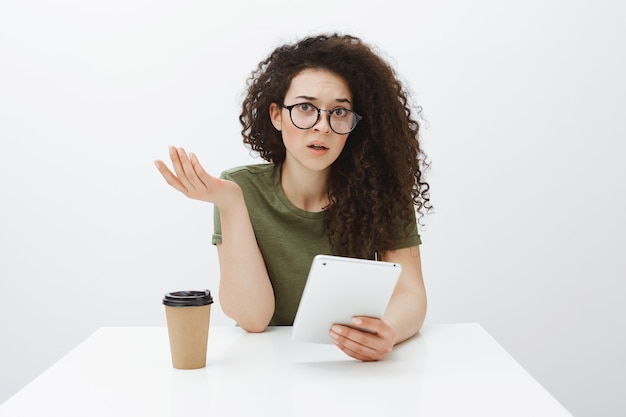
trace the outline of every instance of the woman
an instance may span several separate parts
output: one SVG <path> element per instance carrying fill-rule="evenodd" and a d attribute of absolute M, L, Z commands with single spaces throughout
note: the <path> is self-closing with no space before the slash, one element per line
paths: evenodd
<path fill-rule="evenodd" d="M 312 259 L 319 253 L 372 259 L 375 254 L 382 260 L 402 264 L 402 273 L 383 319 L 355 317 L 354 324 L 371 332 L 363 332 L 347 326 L 334 325 L 330 331 L 331 339 L 349 356 L 364 361 L 380 360 L 397 344 L 416 334 L 422 325 L 426 312 L 426 295 L 422 276 L 416 215 L 430 208 L 428 185 L 422 177 L 426 163 L 418 138 L 419 125 L 412 115 L 406 93 L 390 65 L 357 37 L 332 34 L 306 38 L 294 44 L 278 47 L 252 73 L 240 118 L 244 143 L 269 163 L 233 168 L 217 178 L 206 172 L 194 154 L 188 154 L 181 148 L 169 148 L 174 174 L 160 161 L 154 162 L 166 181 L 188 197 L 215 204 L 215 231 L 212 242 L 217 246 L 220 268 L 219 302 L 225 313 L 247 331 L 260 333 L 269 325 L 292 325 Z"/>

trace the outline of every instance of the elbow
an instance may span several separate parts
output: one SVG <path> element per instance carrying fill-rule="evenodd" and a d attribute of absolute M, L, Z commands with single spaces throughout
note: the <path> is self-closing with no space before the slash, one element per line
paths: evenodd
<path fill-rule="evenodd" d="M 265 331 L 267 327 L 267 324 L 264 325 L 260 323 L 251 323 L 244 325 L 238 323 L 241 328 L 250 333 L 261 333 Z"/>
<path fill-rule="evenodd" d="M 242 312 L 236 310 L 231 312 L 227 309 L 224 309 L 225 314 L 231 318 L 236 322 L 238 326 L 247 332 L 252 333 L 261 333 L 265 331 L 269 325 L 272 316 L 270 315 L 266 317 L 264 314 L 254 313 L 247 312 L 242 314 Z"/>
<path fill-rule="evenodd" d="M 221 306 L 224 313 L 236 322 L 239 327 L 250 333 L 259 333 L 264 332 L 269 325 L 274 313 L 275 304 L 273 298 L 264 303 L 253 305 L 249 305 L 238 298 L 234 298 L 220 292 L 220 295 L 224 295 L 221 299 Z"/>
<path fill-rule="evenodd" d="M 247 332 L 252 333 L 260 333 L 264 332 L 267 328 L 269 324 L 271 317 L 267 318 L 268 319 L 256 317 L 248 317 L 246 318 L 241 318 L 240 320 L 236 320 L 238 325 Z"/>

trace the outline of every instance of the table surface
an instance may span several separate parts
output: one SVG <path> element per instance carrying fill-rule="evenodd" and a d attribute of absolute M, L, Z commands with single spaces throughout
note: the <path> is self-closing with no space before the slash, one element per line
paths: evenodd
<path fill-rule="evenodd" d="M 508 416 L 572 416 L 478 324 L 434 324 L 425 326 L 417 336 L 397 346 L 383 361 L 364 363 L 350 358 L 334 346 L 291 342 L 291 327 L 273 327 L 261 334 L 249 334 L 236 327 L 210 327 L 206 368 L 196 370 L 175 370 L 171 365 L 166 327 L 102 327 L 50 368 L 0 406 L 0 417 L 29 416 L 205 416 L 317 416 L 324 415 L 367 416 L 396 415 L 427 416 Z"/>

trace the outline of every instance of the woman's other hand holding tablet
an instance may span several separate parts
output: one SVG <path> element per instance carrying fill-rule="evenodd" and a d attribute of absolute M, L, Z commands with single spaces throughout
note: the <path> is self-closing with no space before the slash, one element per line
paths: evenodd
<path fill-rule="evenodd" d="M 362 361 L 377 361 L 382 360 L 387 353 L 391 352 L 397 340 L 397 332 L 389 322 L 384 319 L 380 319 L 364 317 L 354 317 L 352 323 L 355 327 L 336 324 L 331 329 L 330 335 L 336 345 L 345 353 L 349 356 Z"/>

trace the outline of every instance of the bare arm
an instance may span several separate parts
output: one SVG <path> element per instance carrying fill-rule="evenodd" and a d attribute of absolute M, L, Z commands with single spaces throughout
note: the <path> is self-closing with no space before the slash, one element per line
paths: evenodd
<path fill-rule="evenodd" d="M 391 251 L 384 255 L 383 260 L 402 264 L 402 272 L 386 311 L 384 317 L 397 332 L 396 344 L 406 340 L 418 332 L 424 321 L 427 308 L 427 299 L 422 272 L 420 251 L 418 246 Z"/>
<path fill-rule="evenodd" d="M 194 154 L 188 156 L 183 149 L 170 147 L 170 154 L 175 174 L 170 171 L 162 161 L 154 162 L 167 183 L 190 198 L 213 203 L 219 208 L 221 217 L 223 242 L 217 246 L 220 266 L 220 286 L 219 291 L 220 303 L 226 315 L 232 318 L 244 329 L 251 332 L 261 332 L 266 328 L 274 312 L 274 294 L 263 259 L 257 244 L 241 189 L 237 184 L 211 176 L 203 168 Z"/>

